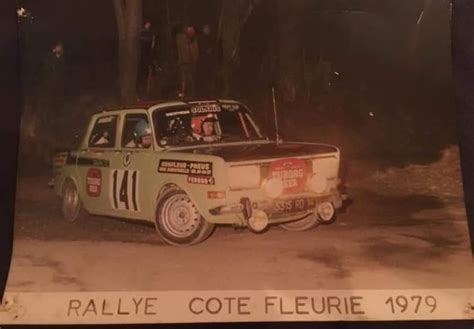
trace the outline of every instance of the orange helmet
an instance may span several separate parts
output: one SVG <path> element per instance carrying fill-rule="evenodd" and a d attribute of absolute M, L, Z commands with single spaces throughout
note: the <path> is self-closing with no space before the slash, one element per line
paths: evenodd
<path fill-rule="evenodd" d="M 201 134 L 202 130 L 202 124 L 204 121 L 206 117 L 207 116 L 197 116 L 192 118 L 191 125 L 193 132 L 197 134 Z"/>

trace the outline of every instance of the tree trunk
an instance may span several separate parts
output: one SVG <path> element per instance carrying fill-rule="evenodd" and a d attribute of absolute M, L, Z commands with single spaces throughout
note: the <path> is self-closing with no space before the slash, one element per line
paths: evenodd
<path fill-rule="evenodd" d="M 119 88 L 121 101 L 124 103 L 132 102 L 136 97 L 136 88 L 139 57 L 139 39 L 142 22 L 142 0 L 114 0 L 114 4 L 118 35 L 118 57 L 119 61 L 118 65 L 119 73 Z"/>
<path fill-rule="evenodd" d="M 292 102 L 296 101 L 296 97 L 297 91 L 300 87 L 303 76 L 303 28 L 302 24 L 305 8 L 307 8 L 307 1 L 303 0 L 297 1 L 277 0 L 277 14 L 279 35 L 280 39 L 278 43 L 279 73 L 278 89 L 282 95 L 284 101 L 288 102 Z"/>
<path fill-rule="evenodd" d="M 254 10 L 254 6 L 260 4 L 261 0 L 223 0 L 222 2 L 221 15 L 219 23 L 218 39 L 221 41 L 222 53 L 222 62 L 221 71 L 223 83 L 222 90 L 223 96 L 229 96 L 230 90 L 230 83 L 232 78 L 232 74 L 239 60 L 239 51 L 241 32 L 246 22 Z"/>

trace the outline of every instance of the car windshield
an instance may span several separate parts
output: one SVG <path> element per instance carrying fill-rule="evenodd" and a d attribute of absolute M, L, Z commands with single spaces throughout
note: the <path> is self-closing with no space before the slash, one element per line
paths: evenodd
<path fill-rule="evenodd" d="M 264 139 L 262 135 L 246 109 L 237 104 L 227 104 L 208 103 L 204 104 L 198 104 L 175 107 L 165 110 L 156 110 L 153 115 L 153 120 L 157 137 L 157 142 L 162 146 L 178 147 L 183 146 L 203 145 L 211 143 L 220 143 L 259 140 Z"/>

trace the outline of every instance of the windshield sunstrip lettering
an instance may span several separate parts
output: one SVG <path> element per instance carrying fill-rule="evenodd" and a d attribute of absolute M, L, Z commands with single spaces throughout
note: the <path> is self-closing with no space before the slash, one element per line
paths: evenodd
<path fill-rule="evenodd" d="M 171 117 L 185 115 L 189 115 L 190 113 L 190 111 L 188 110 L 181 110 L 183 111 L 170 112 L 166 113 L 166 117 Z"/>
<path fill-rule="evenodd" d="M 236 111 L 240 109 L 240 106 L 236 104 L 223 104 L 221 105 L 223 109 L 230 111 Z"/>
<path fill-rule="evenodd" d="M 191 113 L 194 114 L 199 114 L 218 113 L 222 111 L 222 110 L 220 106 L 216 104 L 205 104 L 203 105 L 196 105 L 191 108 Z"/>
<path fill-rule="evenodd" d="M 212 162 L 185 161 L 181 160 L 160 160 L 158 168 L 158 172 L 163 173 L 173 174 L 190 175 L 199 177 L 200 176 L 209 177 L 213 177 L 213 166 Z"/>

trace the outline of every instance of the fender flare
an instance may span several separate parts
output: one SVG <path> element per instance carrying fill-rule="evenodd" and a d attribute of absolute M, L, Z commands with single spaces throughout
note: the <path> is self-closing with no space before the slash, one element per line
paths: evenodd
<path fill-rule="evenodd" d="M 155 200 L 155 207 L 154 205 L 155 211 L 158 204 L 159 202 L 161 197 L 168 191 L 175 189 L 181 190 L 185 192 L 197 208 L 199 212 L 204 218 L 207 222 L 206 215 L 207 213 L 208 215 L 208 210 L 202 208 L 202 204 L 201 206 L 196 200 L 193 194 L 189 192 L 189 190 L 173 182 L 169 181 L 167 181 L 162 184 L 158 190 Z"/>
<path fill-rule="evenodd" d="M 70 180 L 75 184 L 81 198 L 83 197 L 82 193 L 82 189 L 81 188 L 79 183 L 78 185 L 78 182 L 76 178 L 70 175 L 69 176 L 65 176 L 60 187 L 61 194 L 63 193 L 65 185 L 68 180 Z"/>

